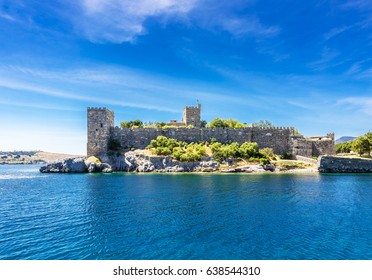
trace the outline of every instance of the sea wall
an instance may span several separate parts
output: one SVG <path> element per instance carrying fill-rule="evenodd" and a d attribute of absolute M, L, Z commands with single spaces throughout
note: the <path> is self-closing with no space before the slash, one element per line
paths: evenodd
<path fill-rule="evenodd" d="M 318 168 L 319 172 L 326 173 L 367 173 L 372 172 L 372 160 L 367 159 L 353 158 L 346 158 L 326 156 L 321 156 L 318 161 Z"/>
<path fill-rule="evenodd" d="M 111 138 L 119 141 L 123 150 L 127 150 L 131 148 L 138 149 L 145 149 L 151 140 L 155 139 L 159 136 L 164 136 L 170 138 L 174 138 L 180 141 L 184 141 L 189 143 L 203 141 L 211 142 L 212 139 L 218 142 L 229 144 L 227 143 L 237 142 L 241 144 L 245 142 L 257 142 L 260 148 L 270 147 L 277 154 L 283 154 L 291 150 L 290 139 L 294 129 L 283 127 L 265 129 L 252 127 L 238 129 L 224 128 L 170 128 L 166 129 L 144 128 L 136 128 L 135 129 L 114 127 L 111 131 Z"/>

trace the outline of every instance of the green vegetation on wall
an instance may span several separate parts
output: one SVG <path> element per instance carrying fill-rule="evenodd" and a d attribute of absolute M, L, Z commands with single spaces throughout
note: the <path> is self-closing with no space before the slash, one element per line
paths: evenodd
<path fill-rule="evenodd" d="M 266 120 L 260 120 L 260 121 L 250 124 L 255 127 L 264 128 L 273 128 L 274 126 L 270 121 Z"/>
<path fill-rule="evenodd" d="M 132 121 L 127 121 L 129 122 L 124 121 L 120 123 L 121 128 L 142 128 L 143 126 L 143 122 L 139 120 L 136 120 Z"/>

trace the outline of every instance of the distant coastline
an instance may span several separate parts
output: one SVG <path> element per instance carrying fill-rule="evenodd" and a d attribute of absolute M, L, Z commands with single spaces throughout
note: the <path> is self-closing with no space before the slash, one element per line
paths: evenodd
<path fill-rule="evenodd" d="M 54 153 L 41 151 L 0 151 L 0 165 L 4 165 L 7 164 L 11 165 L 36 164 L 46 164 L 67 159 L 67 158 L 71 158 L 80 157 L 82 156 L 76 155 L 58 153 Z"/>

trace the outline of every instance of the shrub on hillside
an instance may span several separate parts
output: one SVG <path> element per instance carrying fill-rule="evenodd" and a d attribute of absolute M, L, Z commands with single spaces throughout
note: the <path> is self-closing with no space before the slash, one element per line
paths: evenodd
<path fill-rule="evenodd" d="M 248 160 L 254 162 L 258 162 L 262 159 L 268 159 L 264 154 L 260 153 L 258 147 L 257 143 L 246 142 L 239 146 L 239 144 L 235 142 L 230 144 L 223 144 L 216 142 L 210 145 L 211 150 L 213 154 L 214 159 L 221 162 L 230 158 L 239 158 Z"/>
<path fill-rule="evenodd" d="M 274 153 L 272 148 L 265 148 L 261 149 L 258 151 L 266 157 L 270 159 L 271 159 L 275 160 L 277 157 L 278 156 Z"/>
<path fill-rule="evenodd" d="M 157 155 L 171 156 L 176 159 L 182 161 L 200 161 L 206 154 L 205 142 L 196 144 L 194 143 L 188 144 L 182 141 L 178 141 L 172 138 L 168 138 L 164 136 L 158 136 L 156 140 L 151 141 L 147 148 L 150 149 Z"/>

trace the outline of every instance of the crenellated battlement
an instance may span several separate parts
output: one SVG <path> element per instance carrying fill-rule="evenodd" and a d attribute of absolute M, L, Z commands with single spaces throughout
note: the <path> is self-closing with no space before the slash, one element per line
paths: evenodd
<path fill-rule="evenodd" d="M 294 130 L 294 127 L 267 127 L 255 126 L 253 125 L 249 127 L 260 130 Z"/>
<path fill-rule="evenodd" d="M 105 107 L 87 107 L 87 110 L 109 110 Z"/>

